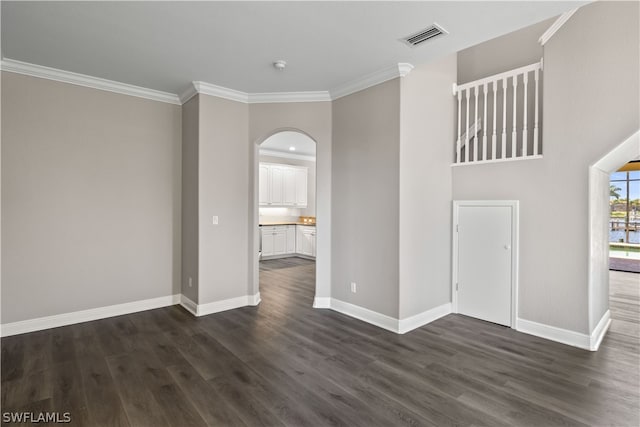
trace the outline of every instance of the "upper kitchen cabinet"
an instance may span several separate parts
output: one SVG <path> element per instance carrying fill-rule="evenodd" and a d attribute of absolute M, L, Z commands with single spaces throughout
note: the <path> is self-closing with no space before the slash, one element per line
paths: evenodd
<path fill-rule="evenodd" d="M 282 207 L 307 208 L 307 183 L 308 171 L 306 167 L 267 163 L 261 162 L 259 166 L 259 206 Z"/>

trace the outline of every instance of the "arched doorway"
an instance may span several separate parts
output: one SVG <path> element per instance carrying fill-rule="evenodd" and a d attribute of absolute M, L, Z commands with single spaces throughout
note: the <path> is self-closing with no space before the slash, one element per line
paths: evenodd
<path fill-rule="evenodd" d="M 280 284 L 289 281 L 297 281 L 307 291 L 302 299 L 295 299 L 299 303 L 312 305 L 316 291 L 316 212 L 317 208 L 316 185 L 316 141 L 308 134 L 298 129 L 287 128 L 275 130 L 256 142 L 254 168 L 254 200 L 255 204 L 254 215 L 254 285 L 262 294 L 263 288 L 273 281 L 272 271 L 277 270 L 277 277 L 281 278 Z"/>

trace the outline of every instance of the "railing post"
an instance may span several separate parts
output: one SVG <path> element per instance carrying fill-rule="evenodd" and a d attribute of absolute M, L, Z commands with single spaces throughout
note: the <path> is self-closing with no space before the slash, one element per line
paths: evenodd
<path fill-rule="evenodd" d="M 523 79 L 524 87 L 523 85 L 524 97 L 524 103 L 523 120 L 522 155 L 524 157 L 528 156 L 527 138 L 528 140 L 527 130 L 528 132 L 527 125 L 527 113 L 528 103 L 527 98 L 528 100 L 527 94 L 528 72 L 523 73 Z"/>
<path fill-rule="evenodd" d="M 534 144 L 533 155 L 539 155 L 539 141 L 538 143 L 539 133 L 538 127 L 539 109 L 539 69 L 535 69 L 534 73 L 535 83 L 535 107 L 534 130 L 534 134 L 533 136 L 534 140 Z"/>
<path fill-rule="evenodd" d="M 502 135 L 501 158 L 504 159 L 506 158 L 506 119 L 507 97 L 507 80 L 506 76 L 503 80 L 503 124 Z"/>
<path fill-rule="evenodd" d="M 513 124 L 512 133 L 511 150 L 512 148 L 511 158 L 517 157 L 517 137 L 516 122 L 517 116 L 516 112 L 517 108 L 517 75 L 513 75 Z"/>
<path fill-rule="evenodd" d="M 493 81 L 493 118 L 492 141 L 492 159 L 496 160 L 497 142 L 496 128 L 497 122 L 497 81 Z"/>
<path fill-rule="evenodd" d="M 475 86 L 474 91 L 474 128 L 473 141 L 474 151 L 473 160 L 476 161 L 478 160 L 478 137 L 477 135 L 478 131 L 477 127 L 478 123 L 478 114 L 477 116 L 478 108 L 478 86 Z"/>
<path fill-rule="evenodd" d="M 484 122 L 483 131 L 482 152 L 482 160 L 487 160 L 487 83 L 485 83 L 483 88 L 484 108 Z"/>
<path fill-rule="evenodd" d="M 465 163 L 468 163 L 469 159 L 469 105 L 469 94 L 470 90 L 468 87 L 466 90 L 466 123 L 465 144 Z"/>
<path fill-rule="evenodd" d="M 461 91 L 457 91 L 458 111 L 458 126 L 456 148 L 456 163 L 460 163 L 461 161 L 461 123 L 462 119 L 461 114 Z"/>

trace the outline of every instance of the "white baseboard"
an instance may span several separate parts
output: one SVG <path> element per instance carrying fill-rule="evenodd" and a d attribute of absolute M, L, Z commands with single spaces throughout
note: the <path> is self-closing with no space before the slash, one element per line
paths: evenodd
<path fill-rule="evenodd" d="M 556 327 L 518 318 L 516 324 L 516 330 L 525 333 L 553 341 L 588 350 L 593 350 L 591 344 L 591 338 L 589 335 Z"/>
<path fill-rule="evenodd" d="M 609 309 L 604 314 L 601 319 L 596 326 L 590 336 L 590 351 L 597 351 L 606 333 L 610 326 L 611 322 L 611 318 Z"/>
<path fill-rule="evenodd" d="M 331 297 L 315 297 L 313 303 L 313 308 L 330 308 L 331 301 Z"/>
<path fill-rule="evenodd" d="M 432 322 L 451 313 L 452 313 L 452 304 L 449 302 L 418 314 L 398 321 L 398 333 L 403 334 L 420 327 Z"/>
<path fill-rule="evenodd" d="M 197 304 L 183 294 L 181 294 L 180 297 L 180 305 L 188 311 L 195 316 L 197 316 Z"/>
<path fill-rule="evenodd" d="M 102 307 L 55 315 L 3 324 L 1 326 L 1 330 L 0 335 L 4 337 L 53 328 L 95 320 L 134 313 L 142 311 L 160 308 L 174 305 L 180 302 L 180 294 L 167 296 Z"/>
<path fill-rule="evenodd" d="M 259 304 L 261 300 L 259 292 L 253 295 L 247 295 L 209 303 L 201 304 L 197 304 L 186 297 L 182 296 L 181 305 L 187 310 L 196 316 L 202 316 L 247 306 L 255 306 Z"/>
<path fill-rule="evenodd" d="M 333 310 L 366 322 L 390 331 L 397 333 L 398 320 L 394 318 L 356 305 L 332 298 L 331 297 L 330 308 Z"/>

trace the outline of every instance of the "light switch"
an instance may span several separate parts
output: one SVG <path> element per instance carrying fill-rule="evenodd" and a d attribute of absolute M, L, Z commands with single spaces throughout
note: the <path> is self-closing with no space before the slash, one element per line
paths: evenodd
<path fill-rule="evenodd" d="M 213 215 L 212 220 L 213 225 L 218 225 L 218 216 L 214 216 Z"/>

